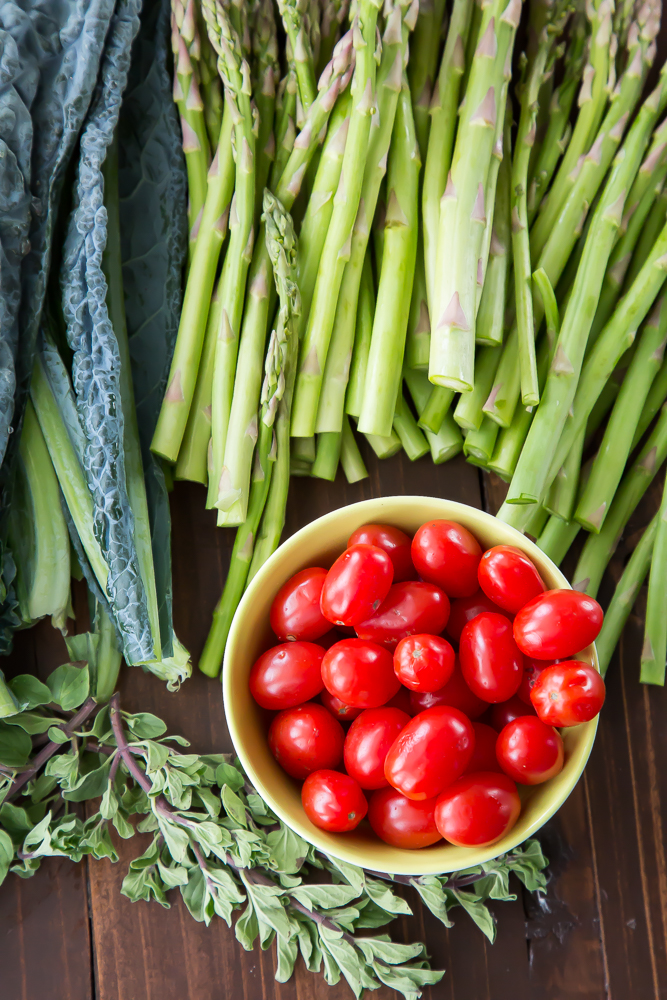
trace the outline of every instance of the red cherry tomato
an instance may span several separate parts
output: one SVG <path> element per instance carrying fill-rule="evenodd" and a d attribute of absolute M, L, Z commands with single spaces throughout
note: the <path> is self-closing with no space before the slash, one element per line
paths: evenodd
<path fill-rule="evenodd" d="M 355 829 L 367 813 L 368 804 L 359 785 L 353 778 L 336 771 L 323 769 L 310 774 L 305 780 L 301 790 L 302 805 L 309 820 L 318 828 L 332 832 L 345 832 Z"/>
<path fill-rule="evenodd" d="M 358 639 L 345 639 L 337 643 L 325 652 L 322 662 L 321 673 L 324 685 L 329 692 L 347 705 L 360 708 L 372 708 L 382 706 L 399 691 L 400 683 L 394 673 L 392 656 L 386 649 L 373 643 Z"/>
<path fill-rule="evenodd" d="M 410 716 L 416 714 L 411 705 L 411 694 L 405 687 L 401 686 L 399 690 L 395 696 L 385 703 L 385 707 L 397 708 L 404 712 Z"/>
<path fill-rule="evenodd" d="M 351 722 L 362 713 L 364 709 L 351 706 L 344 703 L 338 698 L 332 695 L 324 687 L 320 695 L 323 706 L 340 722 Z"/>
<path fill-rule="evenodd" d="M 496 758 L 496 743 L 499 735 L 491 726 L 480 722 L 473 722 L 473 726 L 475 741 L 474 751 L 465 772 L 467 774 L 482 771 L 490 771 L 501 772 L 502 770 Z"/>
<path fill-rule="evenodd" d="M 535 710 L 533 709 L 532 705 L 528 705 L 516 695 L 506 701 L 493 705 L 491 711 L 491 725 L 498 734 L 508 724 L 518 718 L 526 716 L 536 716 Z"/>
<path fill-rule="evenodd" d="M 308 642 L 299 641 L 286 643 L 273 647 L 260 656 L 251 669 L 249 680 L 250 692 L 257 703 L 265 709 L 280 710 L 293 707 L 313 698 L 322 690 L 321 665 L 325 650 L 321 646 Z"/>
<path fill-rule="evenodd" d="M 474 734 L 470 720 L 458 710 L 447 706 L 439 706 L 422 712 L 410 720 L 394 742 L 385 760 L 385 775 L 390 784 L 409 798 L 417 800 L 432 798 L 464 772 L 474 749 Z"/>
<path fill-rule="evenodd" d="M 548 591 L 530 601 L 517 615 L 514 622 L 514 638 L 521 651 L 528 656 L 544 660 L 566 659 L 584 649 L 595 640 L 602 626 L 603 612 L 597 601 L 585 594 L 572 590 L 563 589 Z"/>
<path fill-rule="evenodd" d="M 550 779 L 562 770 L 564 758 L 563 742 L 557 731 L 533 716 L 525 716 L 516 719 L 508 724 L 499 734 L 496 749 L 497 760 L 506 774 L 515 781 L 527 785 L 539 784 Z"/>
<path fill-rule="evenodd" d="M 533 687 L 531 694 L 531 701 L 539 717 L 544 723 L 561 728 L 577 725 L 589 721 L 599 713 L 605 700 L 605 684 L 599 673 L 587 663 L 575 660 L 571 660 L 548 666 L 540 675 Z"/>
<path fill-rule="evenodd" d="M 478 566 L 478 578 L 481 589 L 494 603 L 513 615 L 532 599 L 545 591 L 545 586 L 534 564 L 521 550 L 513 546 L 499 545 L 485 551 Z"/>
<path fill-rule="evenodd" d="M 458 658 L 455 661 L 453 673 L 448 683 L 438 691 L 433 693 L 411 692 L 410 697 L 411 711 L 413 715 L 426 709 L 442 705 L 447 705 L 458 709 L 471 719 L 475 719 L 482 715 L 488 708 L 488 704 L 479 698 L 473 693 L 465 682 Z"/>
<path fill-rule="evenodd" d="M 457 599 L 452 602 L 449 619 L 446 628 L 447 634 L 458 643 L 463 629 L 468 622 L 483 612 L 490 612 L 503 614 L 510 618 L 504 610 L 496 605 L 486 596 L 482 590 L 478 590 L 472 596 Z"/>
<path fill-rule="evenodd" d="M 512 625 L 503 615 L 486 612 L 479 615 L 466 625 L 461 635 L 459 654 L 464 679 L 475 695 L 491 703 L 506 701 L 518 690 L 523 671 L 523 658 L 512 636 Z"/>
<path fill-rule="evenodd" d="M 344 733 L 342 727 L 323 706 L 315 703 L 306 704 L 280 712 L 273 720 L 269 729 L 268 741 L 272 754 L 284 770 L 294 778 L 303 779 L 312 772 L 322 768 L 334 768 L 341 762 L 343 755 Z"/>
<path fill-rule="evenodd" d="M 334 563 L 326 576 L 321 595 L 321 611 L 325 618 L 337 625 L 356 625 L 375 613 L 387 595 L 393 579 L 393 565 L 386 552 L 374 545 L 354 545 L 346 550 Z"/>
<path fill-rule="evenodd" d="M 426 634 L 406 637 L 399 642 L 394 653 L 394 670 L 401 683 L 411 690 L 417 691 L 434 692 L 440 690 L 450 679 L 454 669 L 455 653 L 449 642 L 439 636 Z"/>
<path fill-rule="evenodd" d="M 393 846 L 404 849 L 420 849 L 431 845 L 442 839 L 435 823 L 434 815 L 435 799 L 416 801 L 409 799 L 393 788 L 389 787 L 374 792 L 369 801 L 368 820 L 373 830 L 379 838 Z"/>
<path fill-rule="evenodd" d="M 524 673 L 517 693 L 518 697 L 528 705 L 532 706 L 530 699 L 531 692 L 536 681 L 544 669 L 551 665 L 549 661 L 539 660 L 524 656 Z"/>
<path fill-rule="evenodd" d="M 345 738 L 344 751 L 344 763 L 347 773 L 357 781 L 362 788 L 371 790 L 386 787 L 388 783 L 384 774 L 384 764 L 387 753 L 401 731 L 410 720 L 410 716 L 398 709 L 384 707 L 365 710 L 352 724 Z"/>
<path fill-rule="evenodd" d="M 401 530 L 390 525 L 380 524 L 366 524 L 357 529 L 350 537 L 348 541 L 348 547 L 357 544 L 367 544 L 375 546 L 384 550 L 392 561 L 394 572 L 393 582 L 398 582 L 417 579 L 417 574 L 412 562 L 411 553 L 411 538 Z"/>
<path fill-rule="evenodd" d="M 491 772 L 478 772 L 463 776 L 443 791 L 436 802 L 435 813 L 436 826 L 445 839 L 458 846 L 485 846 L 493 843 L 507 833 L 516 824 L 522 806 L 514 782 L 505 775 Z"/>
<path fill-rule="evenodd" d="M 323 615 L 320 608 L 321 593 L 327 571 L 320 567 L 311 567 L 298 572 L 281 587 L 273 601 L 270 613 L 270 626 L 280 641 L 304 640 L 311 641 L 321 638 L 330 630 L 331 624 Z"/>
<path fill-rule="evenodd" d="M 399 641 L 409 635 L 420 634 L 438 634 L 444 630 L 449 614 L 449 601 L 444 592 L 432 584 L 419 581 L 394 584 L 376 614 L 355 626 L 358 637 L 384 644 L 387 648 L 394 649 Z"/>
<path fill-rule="evenodd" d="M 413 539 L 412 546 L 412 557 L 415 568 L 422 578 L 442 588 L 450 598 L 469 597 L 478 590 L 477 569 L 483 551 L 476 538 L 463 526 L 447 520 L 435 520 L 426 523 L 419 528 Z"/>

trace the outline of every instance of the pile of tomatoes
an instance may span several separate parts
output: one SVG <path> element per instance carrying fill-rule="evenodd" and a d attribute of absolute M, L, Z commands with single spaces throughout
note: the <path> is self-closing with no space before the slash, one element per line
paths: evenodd
<path fill-rule="evenodd" d="M 547 781 L 563 768 L 564 746 L 557 729 L 589 721 L 600 711 L 605 695 L 603 679 L 590 665 L 572 658 L 597 638 L 603 614 L 596 600 L 572 590 L 547 590 L 535 566 L 520 549 L 501 545 L 483 551 L 477 539 L 461 524 L 437 519 L 421 526 L 412 539 L 396 527 L 371 523 L 358 529 L 331 568 L 310 567 L 287 580 L 273 601 L 269 623 L 280 642 L 258 658 L 250 673 L 250 692 L 261 707 L 277 712 L 269 724 L 268 741 L 272 754 L 287 773 L 302 782 L 302 804 L 309 819 L 319 828 L 340 833 L 353 830 L 365 817 L 379 838 L 400 848 L 423 848 L 443 839 L 461 846 L 482 846 L 498 840 L 517 822 L 521 807 L 517 784 L 532 785 Z"/>

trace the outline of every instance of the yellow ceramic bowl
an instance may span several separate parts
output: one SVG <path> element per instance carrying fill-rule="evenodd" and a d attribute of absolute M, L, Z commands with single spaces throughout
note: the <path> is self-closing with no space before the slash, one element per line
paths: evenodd
<path fill-rule="evenodd" d="M 344 549 L 352 532 L 364 523 L 379 522 L 395 525 L 412 535 L 423 522 L 438 518 L 454 520 L 472 531 L 485 549 L 496 544 L 511 544 L 523 550 L 533 560 L 549 589 L 570 587 L 560 570 L 534 544 L 510 526 L 483 512 L 462 504 L 436 498 L 401 496 L 369 500 L 336 510 L 312 522 L 284 542 L 253 579 L 239 606 L 232 625 L 225 654 L 223 688 L 227 722 L 236 751 L 251 780 L 270 807 L 291 828 L 322 851 L 359 866 L 386 873 L 419 875 L 451 872 L 482 863 L 512 849 L 536 832 L 562 805 L 580 777 L 592 747 L 598 719 L 563 731 L 565 762 L 562 772 L 546 783 L 521 789 L 523 804 L 519 821 L 504 838 L 485 848 L 462 848 L 442 842 L 421 850 L 398 849 L 379 841 L 366 822 L 351 833 L 333 834 L 317 829 L 307 818 L 300 802 L 300 783 L 290 778 L 274 760 L 267 745 L 265 717 L 249 693 L 248 678 L 255 659 L 275 642 L 269 626 L 270 604 L 281 585 L 300 569 L 316 565 L 328 567 Z M 597 668 L 596 652 L 592 645 L 582 656 Z"/>

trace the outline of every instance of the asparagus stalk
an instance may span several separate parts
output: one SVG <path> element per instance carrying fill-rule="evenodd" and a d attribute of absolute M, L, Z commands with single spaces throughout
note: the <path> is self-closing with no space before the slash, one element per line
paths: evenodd
<path fill-rule="evenodd" d="M 406 338 L 405 353 L 405 362 L 407 367 L 426 371 L 428 367 L 430 347 L 430 322 L 427 299 L 422 226 L 420 221 L 412 294 Z"/>
<path fill-rule="evenodd" d="M 315 99 L 317 93 L 313 53 L 308 28 L 307 14 L 308 6 L 307 0 L 278 0 L 278 7 L 289 43 L 297 77 L 300 102 L 305 113 Z"/>
<path fill-rule="evenodd" d="M 553 476 L 562 463 L 576 435 L 584 425 L 595 403 L 623 354 L 633 344 L 637 330 L 658 295 L 667 275 L 667 224 L 653 247 L 652 253 L 619 305 L 605 329 L 599 337 L 585 363 L 572 405 L 572 413 L 567 415 L 562 435 L 556 446 L 549 476 Z"/>
<path fill-rule="evenodd" d="M 390 436 L 383 436 L 367 434 L 365 436 L 371 447 L 379 459 L 386 459 L 391 457 L 401 450 L 402 444 L 393 428 Z"/>
<path fill-rule="evenodd" d="M 204 0 L 203 8 L 212 45 L 218 54 L 220 71 L 224 75 L 227 99 L 233 116 L 236 169 L 235 188 L 229 219 L 230 239 L 221 277 L 221 318 L 216 341 L 211 404 L 211 439 L 207 507 L 215 506 L 220 493 L 227 485 L 223 472 L 224 452 L 230 414 L 247 275 L 253 252 L 254 232 L 256 125 L 256 110 L 251 101 L 250 70 L 242 51 L 240 39 L 226 10 L 212 0 Z"/>
<path fill-rule="evenodd" d="M 295 68 L 292 61 L 288 67 L 287 73 L 281 82 L 277 92 L 275 113 L 274 136 L 276 150 L 275 157 L 271 171 L 269 185 L 271 189 L 275 189 L 276 185 L 283 173 L 288 160 L 291 154 L 296 136 L 296 129 L 297 95 L 298 87 Z"/>
<path fill-rule="evenodd" d="M 324 368 L 335 317 L 335 311 L 345 266 L 350 257 L 353 228 L 359 206 L 363 177 L 362 165 L 368 144 L 372 113 L 375 102 L 375 37 L 378 12 L 377 0 L 361 0 L 355 20 L 353 39 L 356 52 L 356 66 L 352 84 L 352 109 L 340 180 L 334 201 L 333 211 L 322 254 L 306 329 L 301 346 L 292 417 L 292 435 L 298 437 L 309 437 L 314 433 Z"/>
<path fill-rule="evenodd" d="M 446 179 L 450 166 L 457 120 L 461 82 L 465 66 L 465 53 L 474 5 L 470 0 L 454 0 L 443 54 L 430 106 L 431 123 L 424 169 L 422 207 L 426 289 L 429 309 L 432 313 L 435 307 L 436 265 L 440 200 L 446 187 Z"/>
<path fill-rule="evenodd" d="M 555 178 L 531 232 L 531 250 L 534 260 L 538 257 L 546 243 L 576 180 L 579 158 L 589 151 L 596 137 L 608 98 L 607 86 L 608 82 L 613 3 L 608 0 L 594 0 L 587 7 L 586 13 L 590 21 L 590 45 L 588 59 L 578 97 L 579 110 L 573 132 Z"/>
<path fill-rule="evenodd" d="M 404 2 L 390 8 L 383 37 L 383 51 L 377 79 L 377 125 L 372 128 L 367 154 L 359 207 L 352 235 L 350 255 L 343 274 L 325 368 L 316 422 L 317 432 L 336 432 L 341 429 L 344 403 L 353 346 L 362 269 L 380 189 L 387 167 L 387 161 L 398 104 L 409 33 L 417 10 Z M 392 148 L 390 163 L 390 174 L 395 155 Z"/>
<path fill-rule="evenodd" d="M 593 218 L 572 292 L 562 324 L 553 360 L 540 405 L 537 410 L 508 492 L 508 505 L 523 505 L 538 501 L 548 485 L 549 468 L 577 389 L 587 341 L 597 305 L 607 263 L 622 216 L 626 194 L 633 181 L 640 164 L 655 122 L 667 102 L 667 73 L 662 73 L 659 85 L 642 106 L 623 146 L 623 153 L 616 158 Z"/>
<path fill-rule="evenodd" d="M 449 410 L 455 394 L 453 390 L 436 385 L 432 385 L 428 399 L 423 409 L 419 419 L 419 425 L 425 430 L 429 430 L 433 433 L 437 433 L 446 417 Z"/>
<path fill-rule="evenodd" d="M 501 0 L 495 0 L 483 9 L 479 43 L 476 49 L 469 79 L 447 186 L 441 203 L 436 270 L 438 289 L 436 309 L 431 311 L 431 340 L 429 377 L 432 382 L 460 391 L 471 391 L 473 382 L 475 327 L 477 304 L 477 278 L 480 265 L 484 230 L 486 220 L 485 191 L 497 133 L 498 117 L 503 118 L 514 40 L 521 12 L 521 0 L 511 0 L 507 5 Z"/>
<path fill-rule="evenodd" d="M 420 164 L 408 88 L 404 86 L 400 94 L 388 171 L 388 198 L 385 219 L 385 241 L 375 314 L 359 426 L 362 432 L 383 435 L 390 433 L 397 398 L 400 394 L 401 376 L 417 246 L 418 224 L 418 181 Z"/>
<path fill-rule="evenodd" d="M 183 144 L 188 180 L 188 216 L 191 250 L 196 236 L 196 231 L 206 195 L 207 174 L 211 158 L 203 105 L 187 46 L 181 34 L 178 34 L 178 51 L 174 81 L 174 100 L 180 112 Z"/>
<path fill-rule="evenodd" d="M 208 317 L 218 261 L 227 229 L 235 175 L 231 139 L 233 119 L 228 103 L 225 108 L 217 151 L 208 174 L 206 197 L 186 285 L 177 337 L 167 382 L 167 389 L 160 411 L 151 447 L 154 452 L 173 464 L 178 458 L 193 404 L 206 332 Z M 210 366 L 210 347 L 207 343 L 208 350 L 204 350 L 204 378 Z M 210 393 L 204 406 L 210 406 Z M 204 452 L 208 443 L 208 428 Z M 217 329 L 209 335 L 215 337 Z"/>
<path fill-rule="evenodd" d="M 657 517 L 657 525 L 649 578 L 644 640 L 641 657 L 640 682 L 664 686 L 667 657 L 667 582 L 664 577 L 667 572 L 667 479 L 663 488 L 662 501 Z"/>
<path fill-rule="evenodd" d="M 634 435 L 631 447 L 631 452 L 636 448 L 667 398 L 667 363 L 664 361 L 651 386 Z"/>
<path fill-rule="evenodd" d="M 662 364 L 667 336 L 667 297 L 663 296 L 645 324 L 634 356 L 619 392 L 585 490 L 577 506 L 575 517 L 587 530 L 596 532 L 600 530 L 619 483 L 630 452 L 633 438 L 650 386 Z"/>
<path fill-rule="evenodd" d="M 320 50 L 317 71 L 321 72 L 330 59 L 335 45 L 338 40 L 339 31 L 347 16 L 349 7 L 349 0 L 323 0 L 321 23 Z"/>
<path fill-rule="evenodd" d="M 559 566 L 582 528 L 575 520 L 568 522 L 557 516 L 552 514 L 536 541 L 537 546 L 557 565 Z"/>
<path fill-rule="evenodd" d="M 341 454 L 342 442 L 342 432 L 324 432 L 317 435 L 317 448 L 315 461 L 312 466 L 311 474 L 314 478 L 319 478 L 333 482 L 335 479 Z"/>
<path fill-rule="evenodd" d="M 261 216 L 263 191 L 267 183 L 272 162 L 275 158 L 274 118 L 276 91 L 276 77 L 279 70 L 276 28 L 272 0 L 260 0 L 252 40 L 254 59 L 253 99 L 257 109 L 259 122 L 256 144 L 256 156 L 255 201 L 254 216 L 256 221 Z"/>
<path fill-rule="evenodd" d="M 653 209 L 649 213 L 641 232 L 624 278 L 623 291 L 631 287 L 649 255 L 664 226 L 667 215 L 667 182 L 657 194 Z"/>
<path fill-rule="evenodd" d="M 430 445 L 418 425 L 404 397 L 402 390 L 399 388 L 393 421 L 393 429 L 397 435 L 409 459 L 415 461 L 428 453 Z"/>
<path fill-rule="evenodd" d="M 482 408 L 489 394 L 496 370 L 501 349 L 500 346 L 487 346 L 478 351 L 476 360 L 475 381 L 473 392 L 461 394 L 454 411 L 454 419 L 459 426 L 466 430 L 479 430 L 485 415 Z"/>
<path fill-rule="evenodd" d="M 577 436 L 564 462 L 553 481 L 544 501 L 543 505 L 550 515 L 554 515 L 569 523 L 573 518 L 577 495 L 586 432 L 585 427 Z"/>
<path fill-rule="evenodd" d="M 411 96 L 416 136 L 420 151 L 420 157 L 423 163 L 426 157 L 430 127 L 430 117 L 429 110 L 436 73 L 446 5 L 444 0 L 421 0 L 417 19 L 411 44 L 410 60 L 407 67 L 407 73 Z"/>
<path fill-rule="evenodd" d="M 469 460 L 486 468 L 493 455 L 499 431 L 498 425 L 487 417 L 485 417 L 479 429 L 470 430 L 466 435 L 463 446 L 464 453 Z"/>
<path fill-rule="evenodd" d="M 367 248 L 363 267 L 356 321 L 355 337 L 349 378 L 346 396 L 346 413 L 358 419 L 361 409 L 372 333 L 375 298 L 370 252 Z"/>
<path fill-rule="evenodd" d="M 533 312 L 532 275 L 527 196 L 530 158 L 534 147 L 540 92 L 547 73 L 553 70 L 554 40 L 562 31 L 568 15 L 567 6 L 555 5 L 547 19 L 536 43 L 537 51 L 528 74 L 521 97 L 521 111 L 512 166 L 510 202 L 512 225 L 512 252 L 513 256 L 516 317 L 518 336 L 522 403 L 526 406 L 534 406 L 540 401 L 535 350 L 535 324 Z"/>
<path fill-rule="evenodd" d="M 291 219 L 271 192 L 265 191 L 264 212 L 266 240 L 280 302 L 277 324 L 272 334 L 266 360 L 258 443 L 247 518 L 237 531 L 229 569 L 223 593 L 214 612 L 212 625 L 198 666 L 206 676 L 215 677 L 219 672 L 227 638 L 233 617 L 248 580 L 253 553 L 258 542 L 258 531 L 275 472 L 286 464 L 289 477 L 289 414 L 285 425 L 285 410 L 289 411 L 290 396 L 293 385 L 297 336 L 295 323 L 300 307 L 296 276 L 296 240 Z M 287 450 L 279 451 L 286 442 Z"/>
<path fill-rule="evenodd" d="M 549 519 L 549 513 L 542 505 L 535 505 L 534 510 L 526 526 L 526 533 L 537 539 L 544 529 Z"/>
<path fill-rule="evenodd" d="M 478 310 L 475 336 L 477 344 L 498 345 L 502 343 L 505 321 L 505 307 L 507 298 L 511 256 L 510 198 L 511 180 L 511 144 L 507 135 L 503 158 L 500 165 L 489 247 L 489 255 Z M 475 390 L 477 386 L 478 370 L 475 374 Z"/>
<path fill-rule="evenodd" d="M 423 427 L 434 464 L 441 464 L 461 452 L 463 445 L 463 437 L 451 413 L 446 413 L 436 434 Z M 420 418 L 427 404 L 431 388 L 426 372 L 418 371 L 405 367 L 404 372 L 404 378 L 418 415 Z"/>
<path fill-rule="evenodd" d="M 629 518 L 667 457 L 667 408 L 663 407 L 659 420 L 633 465 L 625 475 L 616 493 L 604 523 L 599 533 L 589 535 L 574 573 L 575 588 L 596 597 L 606 567 L 614 552 Z"/>
<path fill-rule="evenodd" d="M 192 35 L 200 49 L 199 67 L 202 99 L 204 106 L 204 116 L 211 149 L 216 149 L 218 145 L 224 110 L 224 101 L 223 92 L 217 66 L 217 57 L 209 41 L 205 26 L 196 13 L 194 0 L 188 0 L 188 5 L 186 9 L 186 20 L 189 18 L 196 28 Z"/>
<path fill-rule="evenodd" d="M 348 418 L 347 413 L 343 420 L 340 457 L 340 461 L 348 483 L 352 484 L 368 477 L 368 473 L 362 457 Z M 309 439 L 293 439 L 296 441 Z"/>
<path fill-rule="evenodd" d="M 238 360 L 230 412 L 230 419 L 216 503 L 219 510 L 218 524 L 236 525 L 241 523 L 246 517 L 253 448 L 256 438 L 256 426 L 263 352 L 271 298 L 267 282 L 270 260 L 264 235 L 262 231 L 254 251 L 251 272 L 251 292 L 244 316 Z M 277 195 L 283 205 L 289 209 L 297 196 L 305 171 L 317 147 L 319 135 L 327 120 L 349 70 L 350 45 L 348 38 L 342 40 L 336 52 L 330 74 L 323 75 L 321 92 L 309 110 L 305 126 L 300 134 L 277 187 Z"/>

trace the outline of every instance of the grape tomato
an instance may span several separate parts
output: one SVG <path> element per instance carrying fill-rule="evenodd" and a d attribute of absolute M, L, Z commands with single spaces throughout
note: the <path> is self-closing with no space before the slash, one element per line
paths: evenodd
<path fill-rule="evenodd" d="M 504 727 L 517 718 L 525 716 L 537 716 L 532 704 L 527 704 L 516 694 L 506 701 L 493 705 L 491 711 L 491 726 L 499 733 Z"/>
<path fill-rule="evenodd" d="M 411 557 L 411 546 L 412 538 L 399 529 L 390 525 L 373 523 L 364 525 L 357 529 L 350 537 L 348 541 L 348 547 L 357 544 L 366 544 L 375 546 L 384 550 L 392 562 L 394 573 L 393 579 L 395 583 L 410 580 L 416 580 L 417 576 Z"/>
<path fill-rule="evenodd" d="M 462 774 L 466 768 L 474 749 L 474 733 L 470 720 L 458 710 L 446 705 L 425 710 L 411 719 L 394 742 L 385 760 L 385 775 L 390 784 L 409 798 L 419 800 L 433 797 Z"/>
<path fill-rule="evenodd" d="M 370 798 L 368 810 L 368 819 L 372 829 L 381 840 L 393 846 L 404 849 L 419 849 L 430 846 L 442 839 L 435 823 L 435 798 L 418 801 L 409 799 L 394 788 L 388 787 L 374 792 Z"/>
<path fill-rule="evenodd" d="M 301 797 L 304 810 L 312 823 L 319 828 L 331 832 L 347 832 L 356 828 L 367 813 L 368 803 L 358 783 L 348 775 L 333 770 L 323 769 L 309 775 L 302 786 Z"/>
<path fill-rule="evenodd" d="M 344 763 L 347 773 L 357 781 L 362 789 L 374 790 L 385 787 L 389 784 L 384 775 L 384 764 L 388 751 L 401 731 L 410 720 L 410 716 L 398 709 L 383 707 L 364 710 L 351 726 L 345 738 L 344 749 Z"/>
<path fill-rule="evenodd" d="M 303 779 L 312 772 L 322 768 L 333 768 L 339 765 L 343 757 L 344 732 L 339 722 L 321 705 L 311 702 L 280 712 L 273 720 L 269 729 L 268 741 L 271 752 L 283 769 L 294 778 Z"/>
<path fill-rule="evenodd" d="M 468 623 L 461 634 L 459 656 L 464 679 L 475 695 L 489 703 L 504 702 L 518 691 L 523 671 L 523 657 L 513 638 L 512 625 L 504 615 L 484 612 Z"/>
<path fill-rule="evenodd" d="M 281 587 L 273 601 L 270 612 L 270 625 L 277 638 L 284 642 L 296 640 L 314 641 L 325 635 L 331 628 L 331 624 L 323 615 L 320 608 L 320 598 L 327 572 L 323 567 L 310 567 L 298 572 Z"/>
<path fill-rule="evenodd" d="M 344 703 L 338 698 L 332 695 L 324 687 L 320 694 L 320 699 L 325 708 L 337 719 L 341 722 L 351 722 L 362 713 L 364 709 L 348 705 Z"/>
<path fill-rule="evenodd" d="M 477 540 L 468 529 L 457 523 L 445 520 L 435 520 L 426 523 L 420 527 L 413 538 L 412 547 L 412 560 L 417 571 L 423 579 L 438 586 L 451 598 L 472 596 L 478 588 L 477 570 L 482 554 L 482 549 Z"/>
<path fill-rule="evenodd" d="M 497 759 L 504 772 L 515 781 L 527 785 L 541 784 L 562 771 L 564 757 L 564 748 L 562 739 L 554 728 L 547 725 L 535 716 L 525 716 L 516 719 L 508 724 L 499 734 L 496 746 Z"/>
<path fill-rule="evenodd" d="M 454 668 L 455 654 L 449 642 L 437 635 L 425 634 L 406 637 L 399 642 L 394 653 L 394 670 L 400 682 L 412 691 L 434 692 L 442 688 L 450 679 Z"/>
<path fill-rule="evenodd" d="M 385 551 L 375 546 L 358 544 L 347 549 L 334 563 L 326 576 L 322 590 L 320 603 L 323 616 L 335 625 L 354 626 L 368 618 L 377 611 L 389 591 L 393 577 L 393 564 Z"/>
<path fill-rule="evenodd" d="M 591 720 L 600 712 L 605 699 L 605 684 L 599 673 L 592 666 L 582 661 L 570 660 L 549 666 L 542 672 L 536 681 L 531 692 L 531 701 L 539 717 L 544 723 L 561 728 L 578 725 Z"/>
<path fill-rule="evenodd" d="M 321 669 L 322 680 L 329 693 L 348 705 L 358 708 L 372 708 L 382 706 L 399 691 L 400 683 L 394 672 L 391 652 L 376 644 L 359 639 L 344 639 L 334 645 L 324 653 Z"/>
<path fill-rule="evenodd" d="M 515 783 L 504 774 L 489 772 L 479 772 L 464 775 L 443 791 L 436 802 L 435 819 L 438 830 L 446 840 L 458 846 L 485 846 L 493 843 L 506 834 L 515 824 L 520 814 L 521 804 Z"/>
<path fill-rule="evenodd" d="M 430 633 L 436 635 L 443 631 L 448 620 L 450 604 L 446 594 L 435 585 L 420 581 L 409 581 L 392 585 L 385 599 L 374 615 L 356 626 L 357 635 L 361 638 L 380 643 L 393 650 L 399 641 L 409 635 Z"/>
<path fill-rule="evenodd" d="M 535 597 L 544 592 L 546 588 L 534 564 L 522 551 L 514 546 L 498 545 L 485 551 L 479 563 L 478 572 L 479 586 L 489 599 L 514 616 L 526 604 Z"/>
<path fill-rule="evenodd" d="M 466 624 L 478 615 L 484 612 L 490 612 L 502 614 L 509 618 L 508 613 L 492 602 L 480 588 L 471 597 L 458 598 L 452 602 L 446 629 L 447 634 L 453 638 L 455 642 L 459 643 L 462 630 Z"/>
<path fill-rule="evenodd" d="M 538 660 L 530 657 L 524 656 L 524 673 L 517 694 L 519 698 L 532 708 L 531 697 L 531 693 L 535 683 L 540 675 L 548 666 L 552 665 L 550 660 Z"/>
<path fill-rule="evenodd" d="M 594 642 L 602 627 L 603 613 L 599 604 L 591 597 L 578 591 L 563 589 L 547 591 L 535 598 L 522 608 L 514 620 L 514 637 L 517 644 L 525 655 L 538 659 L 551 660 L 568 658 L 581 651 Z"/>
<path fill-rule="evenodd" d="M 484 723 L 476 721 L 472 723 L 474 733 L 475 743 L 472 756 L 464 773 L 472 773 L 482 771 L 489 771 L 502 772 L 496 756 L 496 746 L 498 735 L 495 729 Z"/>
<path fill-rule="evenodd" d="M 325 650 L 320 646 L 310 642 L 296 641 L 286 643 L 273 647 L 260 656 L 251 669 L 249 680 L 250 692 L 257 703 L 263 708 L 273 710 L 280 710 L 293 707 L 310 700 L 322 691 L 321 665 Z"/>

